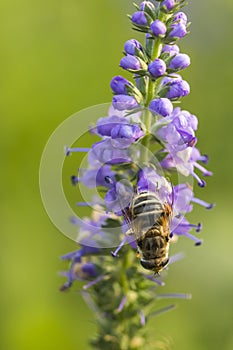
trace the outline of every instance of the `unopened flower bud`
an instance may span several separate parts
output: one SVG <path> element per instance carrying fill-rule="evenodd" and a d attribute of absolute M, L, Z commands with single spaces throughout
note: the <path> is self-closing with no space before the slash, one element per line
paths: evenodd
<path fill-rule="evenodd" d="M 132 39 L 127 41 L 126 42 L 124 46 L 124 49 L 127 54 L 132 55 L 137 55 L 138 50 L 139 51 L 142 51 L 142 46 L 139 41 L 135 40 L 136 39 Z"/>
<path fill-rule="evenodd" d="M 121 59 L 120 64 L 121 67 L 126 70 L 133 71 L 139 71 L 145 69 L 147 69 L 147 64 L 140 59 L 135 57 L 136 56 L 129 55 L 127 55 Z"/>
<path fill-rule="evenodd" d="M 165 35 L 167 29 L 165 24 L 159 20 L 157 18 L 150 26 L 151 31 L 154 36 L 157 36 L 161 37 Z"/>
<path fill-rule="evenodd" d="M 184 37 L 187 33 L 186 25 L 184 23 L 178 22 L 179 23 L 175 23 L 171 25 L 171 30 L 169 34 L 169 37 L 174 38 L 180 38 Z"/>
<path fill-rule="evenodd" d="M 148 69 L 151 75 L 156 78 L 161 76 L 165 74 L 166 70 L 166 65 L 164 61 L 158 58 L 149 64 Z"/>
<path fill-rule="evenodd" d="M 141 11 L 138 11 L 134 13 L 131 18 L 133 24 L 140 26 L 148 26 L 149 22 L 148 16 L 147 16 L 145 12 Z"/>
<path fill-rule="evenodd" d="M 121 76 L 115 76 L 111 81 L 110 85 L 113 92 L 113 93 L 117 94 L 121 94 L 126 95 L 128 94 L 127 89 L 127 88 L 125 87 L 133 85 L 128 80 Z"/>
<path fill-rule="evenodd" d="M 172 59 L 169 64 L 169 68 L 170 68 L 174 70 L 179 70 L 184 69 L 190 65 L 190 57 L 186 54 L 178 54 L 173 58 Z"/>
<path fill-rule="evenodd" d="M 171 11 L 173 8 L 175 4 L 175 1 L 173 0 L 165 0 L 161 3 L 161 7 L 166 9 L 167 11 Z"/>

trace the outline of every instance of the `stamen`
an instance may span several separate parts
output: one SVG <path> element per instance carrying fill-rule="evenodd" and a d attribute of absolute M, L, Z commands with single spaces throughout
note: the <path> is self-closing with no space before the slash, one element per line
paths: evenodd
<path fill-rule="evenodd" d="M 169 258 L 169 265 L 174 263 L 184 258 L 185 254 L 183 253 L 178 253 L 174 255 Z"/>
<path fill-rule="evenodd" d="M 77 201 L 76 206 L 85 207 L 91 207 L 96 204 L 93 202 L 78 202 Z"/>
<path fill-rule="evenodd" d="M 116 249 L 116 250 L 111 252 L 112 256 L 114 257 L 118 257 L 118 253 L 123 246 L 124 246 L 127 241 L 127 237 L 125 236 L 122 241 L 121 241 L 119 245 Z"/>
<path fill-rule="evenodd" d="M 143 312 L 140 310 L 138 310 L 138 312 L 140 319 L 141 326 L 145 326 L 146 322 L 145 316 Z"/>
<path fill-rule="evenodd" d="M 79 178 L 77 176 L 73 175 L 71 177 L 71 182 L 74 187 L 79 181 Z"/>
<path fill-rule="evenodd" d="M 76 251 L 69 253 L 65 255 L 61 256 L 61 260 L 70 260 L 74 258 L 79 252 L 78 250 L 78 252 Z"/>
<path fill-rule="evenodd" d="M 153 277 L 153 276 L 143 273 L 142 274 L 143 276 L 149 280 L 154 282 L 161 286 L 164 286 L 165 284 L 164 282 L 158 279 Z"/>
<path fill-rule="evenodd" d="M 63 292 L 70 288 L 72 284 L 72 281 L 68 281 L 58 289 L 62 292 Z"/>
<path fill-rule="evenodd" d="M 91 297 L 90 293 L 86 291 L 80 291 L 80 293 L 85 301 L 86 303 L 90 308 L 97 316 L 98 317 L 100 317 L 99 310 L 97 306 L 94 302 L 92 298 Z"/>
<path fill-rule="evenodd" d="M 207 164 L 209 162 L 209 158 L 208 155 L 201 155 L 199 159 L 203 164 Z"/>
<path fill-rule="evenodd" d="M 63 292 L 64 291 L 65 291 L 71 287 L 73 283 L 72 273 L 69 271 L 67 272 L 61 272 L 60 275 L 61 275 L 68 278 L 68 281 L 63 284 L 59 289 L 59 290 Z"/>
<path fill-rule="evenodd" d="M 120 313 L 123 309 L 127 299 L 126 296 L 124 296 L 121 301 L 117 309 L 117 313 Z"/>
<path fill-rule="evenodd" d="M 190 172 L 191 175 L 198 181 L 198 185 L 203 188 L 204 187 L 206 186 L 206 182 L 204 180 L 200 179 L 200 177 L 194 172 Z"/>
<path fill-rule="evenodd" d="M 200 199 L 193 197 L 191 201 L 195 203 L 199 204 L 203 206 L 207 209 L 212 209 L 215 205 L 215 203 L 208 203 Z"/>
<path fill-rule="evenodd" d="M 202 224 L 200 223 L 196 224 L 198 225 L 192 224 L 179 224 L 179 228 L 180 227 L 195 228 L 196 230 L 196 232 L 200 232 L 202 229 Z"/>
<path fill-rule="evenodd" d="M 107 275 L 102 275 L 98 277 L 90 282 L 83 286 L 83 289 L 86 290 L 99 282 L 103 280 L 106 276 Z"/>
<path fill-rule="evenodd" d="M 67 146 L 65 148 L 65 155 L 68 156 L 72 153 L 75 152 L 88 152 L 92 149 L 90 148 L 83 148 L 79 147 L 81 148 L 78 148 L 74 147 L 76 148 L 71 148 Z"/>
<path fill-rule="evenodd" d="M 165 293 L 163 294 L 157 294 L 156 298 L 161 299 L 175 298 L 176 299 L 191 299 L 192 297 L 192 295 L 191 294 L 181 293 Z"/>
<path fill-rule="evenodd" d="M 70 222 L 74 225 L 80 225 L 82 223 L 81 219 L 78 218 L 74 216 L 72 217 L 70 217 Z"/>
<path fill-rule="evenodd" d="M 157 316 L 173 309 L 176 307 L 174 304 L 172 304 L 163 308 L 153 312 L 148 315 L 148 318 L 151 317 Z"/>
<path fill-rule="evenodd" d="M 194 166 L 198 169 L 203 173 L 203 176 L 211 176 L 214 174 L 210 171 L 209 171 L 201 165 L 199 163 L 195 162 L 194 161 Z"/>
<path fill-rule="evenodd" d="M 202 244 L 204 242 L 193 235 L 189 233 L 184 233 L 183 235 L 190 239 L 194 241 L 196 246 L 198 246 Z"/>

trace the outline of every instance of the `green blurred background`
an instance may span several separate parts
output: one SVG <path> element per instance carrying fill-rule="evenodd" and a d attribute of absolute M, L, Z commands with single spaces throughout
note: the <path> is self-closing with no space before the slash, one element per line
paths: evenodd
<path fill-rule="evenodd" d="M 120 73 L 118 66 L 124 42 L 128 39 L 139 36 L 132 32 L 126 14 L 133 11 L 131 1 L 115 0 L 90 1 L 70 0 L 7 0 L 0 3 L 1 89 L 1 211 L 1 249 L 0 348 L 7 350 L 51 349 L 82 350 L 88 349 L 87 339 L 95 330 L 93 316 L 75 289 L 67 294 L 57 292 L 62 280 L 56 273 L 65 267 L 58 259 L 60 255 L 75 249 L 74 243 L 60 233 L 50 221 L 42 205 L 39 191 L 38 178 L 40 158 L 46 142 L 53 131 L 65 118 L 79 110 L 92 105 L 111 101 L 109 85 L 112 76 Z M 198 248 L 185 238 L 180 240 L 173 251 L 186 251 L 186 259 L 171 267 L 164 292 L 190 292 L 194 295 L 191 301 L 178 301 L 178 309 L 151 321 L 151 333 L 159 339 L 168 336 L 173 350 L 233 349 L 233 328 L 232 229 L 233 225 L 232 214 L 232 103 L 233 59 L 232 28 L 233 4 L 231 0 L 205 2 L 191 0 L 187 10 L 192 23 L 191 34 L 181 42 L 181 49 L 192 56 L 192 66 L 184 74 L 191 84 L 192 94 L 183 101 L 182 106 L 198 115 L 200 123 L 198 134 L 200 149 L 211 156 L 209 167 L 214 173 L 214 177 L 209 179 L 206 189 L 197 189 L 197 196 L 218 204 L 211 212 L 197 207 L 192 217 L 192 221 L 202 221 L 204 225 L 202 235 L 205 244 Z"/>

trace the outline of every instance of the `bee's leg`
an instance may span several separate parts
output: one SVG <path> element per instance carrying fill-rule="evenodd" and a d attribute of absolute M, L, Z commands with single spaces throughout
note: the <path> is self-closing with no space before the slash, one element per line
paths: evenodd
<path fill-rule="evenodd" d="M 116 251 L 112 251 L 111 253 L 113 257 L 117 257 L 118 255 L 118 253 L 120 250 L 124 245 L 127 241 L 127 236 L 123 236 L 125 237 L 123 239 L 115 250 Z"/>
<path fill-rule="evenodd" d="M 161 276 L 160 272 L 154 272 L 154 276 L 160 277 Z"/>

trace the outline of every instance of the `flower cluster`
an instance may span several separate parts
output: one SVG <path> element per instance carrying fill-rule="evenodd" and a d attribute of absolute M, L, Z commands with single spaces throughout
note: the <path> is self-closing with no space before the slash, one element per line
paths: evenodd
<path fill-rule="evenodd" d="M 197 117 L 189 112 L 177 106 L 181 99 L 190 93 L 190 86 L 179 73 L 190 65 L 190 56 L 181 52 L 177 42 L 188 33 L 189 24 L 186 15 L 181 10 L 184 5 L 185 0 L 166 0 L 162 1 L 143 1 L 130 18 L 134 28 L 145 35 L 145 45 L 134 39 L 128 40 L 124 46 L 124 56 L 120 62 L 120 67 L 132 74 L 132 82 L 121 76 L 115 76 L 110 83 L 113 94 L 112 103 L 107 117 L 101 117 L 90 131 L 101 139 L 92 145 L 91 149 L 79 148 L 66 148 L 66 154 L 88 151 L 88 168 L 79 170 L 79 174 L 71 177 L 73 185 L 81 183 L 90 188 L 96 188 L 101 195 L 93 199 L 93 203 L 78 203 L 93 207 L 93 217 L 72 221 L 79 226 L 78 240 L 80 249 L 63 257 L 71 263 L 69 271 L 64 273 L 68 279 L 61 289 L 66 291 L 75 280 L 87 281 L 83 288 L 85 297 L 100 316 L 99 322 L 100 326 L 99 333 L 92 346 L 98 349 L 140 349 L 145 341 L 142 328 L 153 313 L 151 309 L 152 299 L 160 298 L 154 285 L 163 285 L 162 276 L 154 276 L 139 265 L 135 253 L 138 248 L 134 234 L 135 227 L 132 222 L 132 201 L 136 194 L 154 193 L 159 203 L 167 203 L 172 209 L 170 220 L 170 240 L 175 242 L 178 236 L 185 236 L 194 240 L 195 245 L 200 245 L 202 240 L 191 234 L 190 230 L 201 231 L 201 224 L 190 224 L 184 214 L 192 212 L 194 202 L 210 209 L 213 205 L 195 197 L 191 179 L 195 179 L 200 187 L 207 185 L 201 177 L 212 175 L 201 163 L 206 164 L 208 160 L 207 155 L 202 155 L 196 147 L 197 141 L 196 132 L 198 125 Z M 130 324 L 126 335 L 126 320 L 130 318 Z M 177 259 L 170 257 L 170 264 Z M 141 335 L 135 336 L 140 328 Z M 125 335 L 119 339 L 120 333 Z M 92 292 L 88 294 L 89 287 Z"/>

